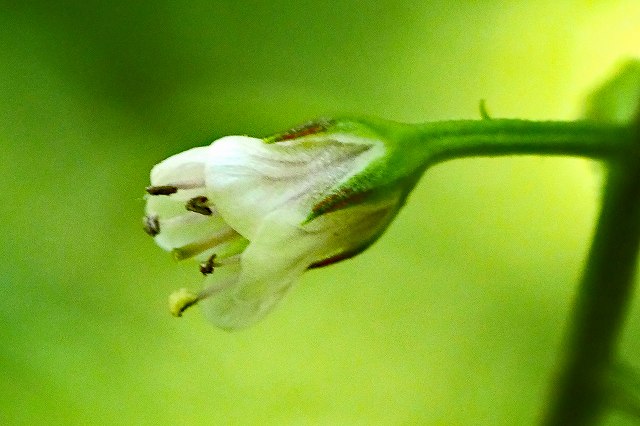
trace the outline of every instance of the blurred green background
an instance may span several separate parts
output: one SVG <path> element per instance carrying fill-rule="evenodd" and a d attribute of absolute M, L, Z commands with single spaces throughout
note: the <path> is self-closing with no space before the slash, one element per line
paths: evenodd
<path fill-rule="evenodd" d="M 195 309 L 179 321 L 169 316 L 166 295 L 180 287 L 198 288 L 201 281 L 194 264 L 177 264 L 142 232 L 143 194 L 151 167 L 169 155 L 227 134 L 267 135 L 316 117 L 344 113 L 367 114 L 406 122 L 479 117 L 478 101 L 484 97 L 493 116 L 538 119 L 569 119 L 579 116 L 585 93 L 626 56 L 640 56 L 640 2 L 622 1 L 333 1 L 306 0 L 240 1 L 61 1 L 51 2 L 0 2 L 0 255 L 0 424 L 64 424 L 497 425 L 534 424 L 541 414 L 562 349 L 562 336 L 597 211 L 599 179 L 598 167 L 583 160 L 536 158 L 462 160 L 440 165 L 427 173 L 386 235 L 367 252 L 350 261 L 307 273 L 297 288 L 262 324 L 245 331 L 230 334 L 211 327 Z M 626 328 L 621 352 L 632 361 L 640 364 L 640 305 L 636 302 Z M 615 413 L 607 418 L 607 425 L 632 424 Z"/>

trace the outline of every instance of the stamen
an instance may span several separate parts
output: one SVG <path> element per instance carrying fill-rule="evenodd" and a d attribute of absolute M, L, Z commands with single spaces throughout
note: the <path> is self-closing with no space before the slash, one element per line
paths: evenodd
<path fill-rule="evenodd" d="M 169 185 L 154 185 L 146 187 L 146 192 L 151 195 L 166 195 L 166 196 L 174 194 L 180 190 L 186 190 L 200 188 L 204 186 L 204 180 L 198 180 L 196 181 L 190 181 L 176 182 Z"/>
<path fill-rule="evenodd" d="M 143 227 L 145 232 L 150 236 L 154 237 L 160 233 L 160 228 L 159 219 L 157 215 L 148 215 L 143 218 Z"/>
<path fill-rule="evenodd" d="M 146 233 L 151 236 L 154 237 L 160 234 L 161 229 L 165 230 L 200 223 L 209 219 L 208 218 L 199 214 L 192 214 L 188 213 L 172 217 L 160 219 L 157 214 L 152 215 L 148 215 L 143 218 L 143 228 Z"/>
<path fill-rule="evenodd" d="M 188 244 L 181 247 L 174 248 L 172 252 L 177 260 L 181 260 L 192 257 L 216 246 L 223 243 L 227 242 L 236 237 L 239 236 L 232 228 L 228 227 L 206 239 Z"/>
<path fill-rule="evenodd" d="M 236 254 L 219 260 L 218 261 L 217 254 L 212 254 L 207 261 L 200 264 L 200 272 L 205 276 L 213 273 L 216 267 L 221 267 L 227 265 L 231 265 L 236 264 L 240 262 L 240 254 Z"/>
<path fill-rule="evenodd" d="M 220 285 L 207 287 L 197 294 L 185 288 L 180 289 L 172 293 L 169 297 L 169 306 L 171 314 L 176 317 L 181 317 L 184 311 L 188 308 L 196 304 L 202 300 L 206 299 L 225 289 L 235 281 L 230 280 L 221 283 Z"/>
<path fill-rule="evenodd" d="M 213 265 L 215 267 L 219 267 L 229 265 L 236 264 L 240 262 L 241 256 L 240 254 L 236 254 L 231 256 L 220 259 L 216 259 Z"/>
<path fill-rule="evenodd" d="M 189 200 L 186 204 L 186 209 L 193 212 L 208 216 L 212 214 L 211 208 L 207 206 L 208 201 L 209 201 L 207 197 L 203 196 L 198 196 Z"/>
<path fill-rule="evenodd" d="M 146 188 L 146 192 L 151 195 L 170 195 L 175 193 L 179 190 L 177 186 L 169 185 L 163 185 L 161 186 L 149 186 Z"/>
<path fill-rule="evenodd" d="M 206 262 L 200 264 L 199 266 L 200 272 L 204 275 L 208 275 L 212 273 L 213 273 L 215 264 L 214 262 L 216 257 L 216 254 L 212 254 Z"/>
<path fill-rule="evenodd" d="M 183 313 L 187 308 L 196 304 L 200 299 L 199 295 L 192 292 L 184 288 L 176 291 L 169 296 L 169 305 L 171 314 L 176 317 L 181 317 Z"/>

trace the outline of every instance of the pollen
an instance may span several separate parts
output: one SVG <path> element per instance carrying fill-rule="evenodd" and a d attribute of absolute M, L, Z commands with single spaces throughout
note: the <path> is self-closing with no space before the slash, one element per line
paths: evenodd
<path fill-rule="evenodd" d="M 200 299 L 199 295 L 190 291 L 186 288 L 182 288 L 172 293 L 169 297 L 169 305 L 171 314 L 176 317 L 181 317 L 184 311 L 191 306 L 197 303 Z"/>
<path fill-rule="evenodd" d="M 148 215 L 143 218 L 143 228 L 146 233 L 151 236 L 154 237 L 160 233 L 160 228 L 159 219 L 157 215 Z"/>
<path fill-rule="evenodd" d="M 190 199 L 185 206 L 187 210 L 207 216 L 212 214 L 211 208 L 207 205 L 209 201 L 207 197 L 203 196 L 199 196 Z"/>
<path fill-rule="evenodd" d="M 212 254 L 207 261 L 200 264 L 199 267 L 200 271 L 203 275 L 207 275 L 212 274 L 214 270 L 216 254 Z"/>
<path fill-rule="evenodd" d="M 151 195 L 170 195 L 175 193 L 179 190 L 177 186 L 169 185 L 164 185 L 162 186 L 150 186 L 146 188 L 146 192 Z"/>

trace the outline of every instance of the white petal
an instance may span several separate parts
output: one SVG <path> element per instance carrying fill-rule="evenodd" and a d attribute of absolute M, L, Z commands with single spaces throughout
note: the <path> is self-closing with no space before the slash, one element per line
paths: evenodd
<path fill-rule="evenodd" d="M 301 218 L 296 214 L 289 211 L 275 211 L 264 220 L 256 235 L 242 255 L 236 281 L 223 284 L 224 289 L 202 302 L 205 315 L 210 321 L 221 328 L 230 329 L 244 328 L 257 322 L 273 309 L 292 287 L 303 272 L 313 263 L 368 243 L 378 235 L 387 225 L 397 210 L 397 198 L 391 197 L 383 202 L 359 206 L 324 215 L 306 225 L 300 225 Z M 208 278 L 213 289 L 221 284 L 216 272 Z"/>
<path fill-rule="evenodd" d="M 199 183 L 198 187 L 204 185 L 204 166 L 209 146 L 205 147 L 197 147 L 172 156 L 153 167 L 151 171 L 150 181 L 152 186 L 171 185 L 193 185 Z"/>
<path fill-rule="evenodd" d="M 205 316 L 214 324 L 225 329 L 238 329 L 252 325 L 264 317 L 278 303 L 309 265 L 314 254 L 313 249 L 316 245 L 314 236 L 282 220 L 283 216 L 276 212 L 278 221 L 271 216 L 258 231 L 255 238 L 241 255 L 240 269 L 235 282 L 222 284 L 224 288 L 201 302 Z M 207 279 L 212 289 L 221 285 L 217 271 Z M 283 242 L 287 243 L 284 247 Z"/>
<path fill-rule="evenodd" d="M 165 219 L 161 216 L 158 220 L 160 233 L 155 236 L 155 243 L 165 250 L 170 251 L 175 248 L 197 241 L 223 227 L 224 223 L 220 220 L 206 216 L 191 212 L 185 212 L 185 214 Z"/>
<path fill-rule="evenodd" d="M 310 213 L 312 205 L 326 195 L 329 190 L 359 171 L 371 161 L 371 156 L 380 153 L 371 149 L 375 144 L 372 140 L 365 144 L 361 138 L 357 142 L 340 140 L 339 134 L 320 139 L 306 138 L 301 142 L 297 141 L 267 144 L 260 139 L 236 136 L 227 137 L 214 142 L 209 153 L 205 173 L 207 186 L 221 214 L 231 226 L 248 239 L 253 239 L 261 222 L 271 213 L 277 210 L 297 210 L 304 218 Z"/>

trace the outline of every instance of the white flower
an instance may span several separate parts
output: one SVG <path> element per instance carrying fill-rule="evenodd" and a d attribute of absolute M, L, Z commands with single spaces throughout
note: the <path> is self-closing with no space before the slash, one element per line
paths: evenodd
<path fill-rule="evenodd" d="M 171 157 L 155 166 L 151 172 L 151 185 L 148 189 L 145 229 L 163 249 L 173 252 L 178 259 L 194 258 L 201 262 L 200 269 L 206 275 L 204 288 L 198 295 L 181 290 L 172 296 L 172 311 L 179 316 L 186 307 L 199 302 L 209 320 L 219 327 L 233 329 L 249 326 L 265 316 L 282 298 L 306 269 L 330 264 L 353 256 L 368 247 L 384 230 L 403 202 L 407 191 L 393 187 L 378 190 L 367 185 L 377 170 L 375 166 L 385 155 L 385 144 L 379 140 L 341 131 L 330 123 L 320 122 L 266 140 L 242 136 L 224 137 L 205 147 L 198 147 Z"/>

